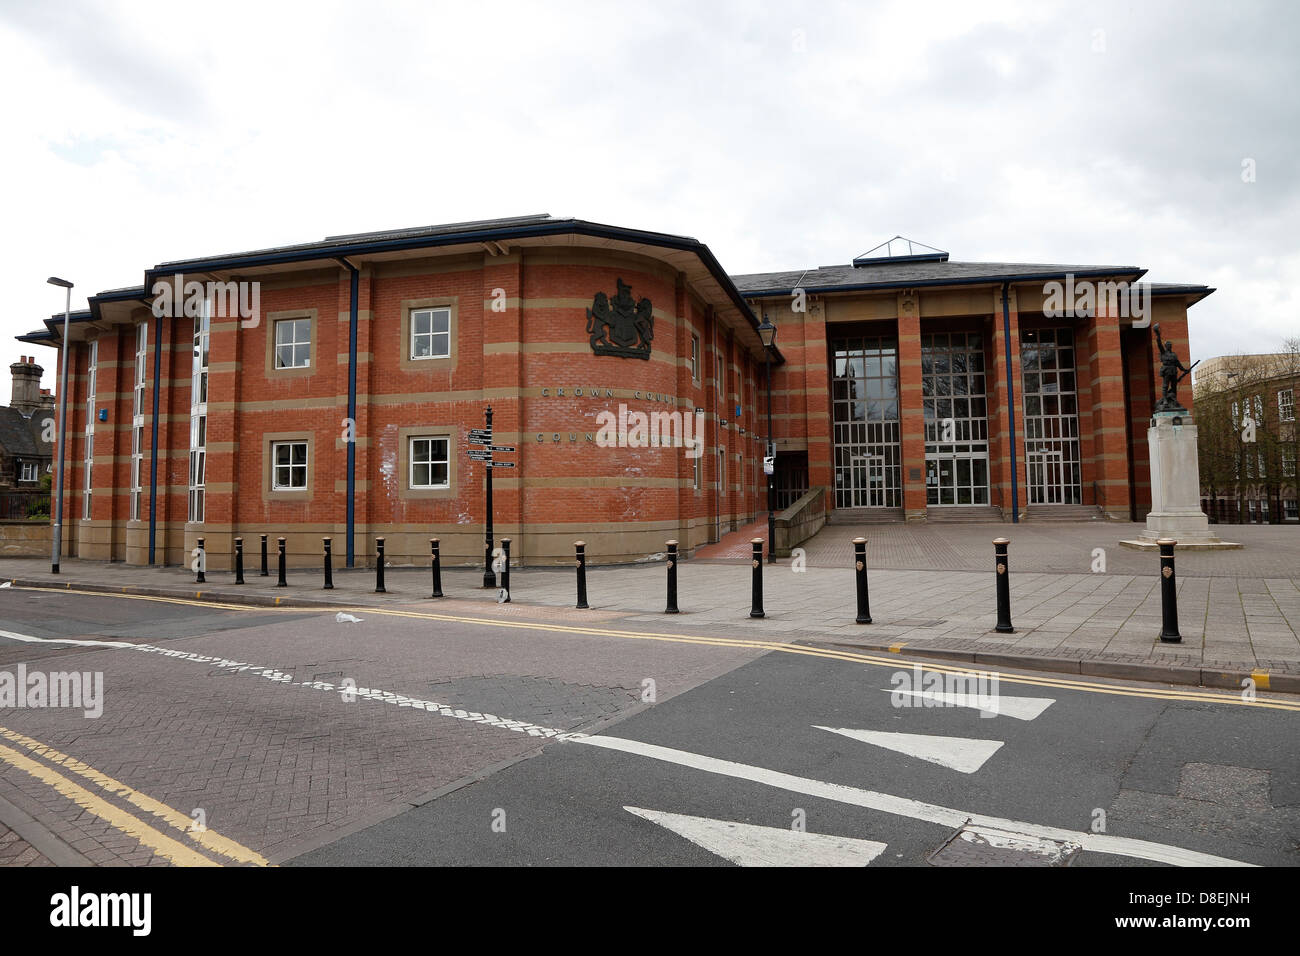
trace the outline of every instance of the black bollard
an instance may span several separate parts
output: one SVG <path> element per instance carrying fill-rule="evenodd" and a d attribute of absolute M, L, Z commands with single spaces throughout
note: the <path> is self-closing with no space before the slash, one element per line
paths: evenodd
<path fill-rule="evenodd" d="M 679 559 L 678 552 L 678 541 L 671 540 L 666 543 L 667 549 L 667 604 L 665 613 L 672 614 L 680 613 L 678 605 L 677 564 Z"/>
<path fill-rule="evenodd" d="M 286 570 L 286 539 L 283 537 L 278 537 L 278 587 L 287 587 Z"/>
<path fill-rule="evenodd" d="M 235 537 L 235 584 L 240 585 L 245 584 L 243 573 L 243 537 Z"/>
<path fill-rule="evenodd" d="M 750 614 L 750 618 L 761 618 L 765 617 L 763 606 L 762 562 L 763 552 L 763 538 L 754 538 L 751 540 L 752 548 L 752 606 Z"/>
<path fill-rule="evenodd" d="M 332 577 L 332 539 L 329 537 L 323 537 L 324 563 L 324 582 L 323 589 L 334 589 Z"/>
<path fill-rule="evenodd" d="M 585 541 L 575 541 L 577 588 L 577 609 L 589 609 L 587 595 Z"/>
<path fill-rule="evenodd" d="M 501 576 L 501 587 L 504 597 L 501 603 L 511 603 L 510 590 L 510 569 L 509 565 L 510 555 L 510 538 L 502 538 L 501 543 L 503 555 L 503 560 Z"/>
<path fill-rule="evenodd" d="M 198 551 L 195 583 L 205 583 L 205 560 L 206 556 L 205 547 L 205 539 L 201 537 L 197 539 L 197 551 Z"/>
<path fill-rule="evenodd" d="M 269 576 L 268 567 L 268 534 L 261 534 L 261 567 L 260 576 Z"/>
<path fill-rule="evenodd" d="M 434 538 L 430 540 L 431 550 L 432 583 L 433 587 L 431 598 L 443 598 L 441 579 L 440 552 L 440 539 Z"/>
<path fill-rule="evenodd" d="M 376 586 L 375 593 L 386 593 L 385 582 L 385 539 L 381 537 L 376 538 L 377 555 L 376 578 Z"/>
<path fill-rule="evenodd" d="M 995 631 L 1001 633 L 1014 633 L 1010 615 L 1008 539 L 1001 538 L 994 539 L 995 551 L 997 614 L 997 620 Z"/>
<path fill-rule="evenodd" d="M 1166 643 L 1180 643 L 1182 639 L 1179 631 L 1177 607 L 1175 565 L 1174 556 L 1175 540 L 1163 538 L 1158 540 L 1160 559 L 1162 615 L 1162 629 L 1159 640 Z"/>
<path fill-rule="evenodd" d="M 855 558 L 857 609 L 856 624 L 872 624 L 869 607 L 868 577 L 866 562 L 866 549 L 867 539 L 863 537 L 853 539 Z"/>

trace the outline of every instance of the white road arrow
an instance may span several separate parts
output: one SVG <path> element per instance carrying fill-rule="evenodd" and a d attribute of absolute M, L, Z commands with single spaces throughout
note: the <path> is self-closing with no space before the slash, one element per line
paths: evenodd
<path fill-rule="evenodd" d="M 873 745 L 905 754 L 964 773 L 974 773 L 1005 743 L 1001 741 L 875 731 L 849 728 L 837 728 L 814 725 L 818 729 L 829 731 Z"/>
<path fill-rule="evenodd" d="M 882 689 L 889 693 L 902 695 L 933 702 L 933 706 L 953 706 L 979 709 L 982 715 L 995 716 L 1007 716 L 1026 721 L 1033 720 L 1054 703 L 1056 699 L 1006 696 L 983 697 L 973 694 L 891 689 Z"/>
<path fill-rule="evenodd" d="M 626 806 L 625 810 L 668 829 L 697 845 L 740 866 L 754 867 L 795 866 L 862 867 L 869 864 L 886 849 L 886 844 L 872 841 L 677 814 Z"/>

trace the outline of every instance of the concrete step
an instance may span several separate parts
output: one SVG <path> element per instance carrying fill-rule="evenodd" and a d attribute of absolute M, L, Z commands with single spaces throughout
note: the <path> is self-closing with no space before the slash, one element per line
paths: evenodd
<path fill-rule="evenodd" d="M 1021 511 L 1020 517 L 1021 521 L 1050 522 L 1102 521 L 1106 518 L 1097 506 L 1093 505 L 1036 505 L 1028 507 Z"/>
<path fill-rule="evenodd" d="M 995 506 L 932 506 L 927 507 L 926 517 L 927 521 L 941 523 L 978 523 L 999 522 L 1003 520 L 1002 510 Z"/>
<path fill-rule="evenodd" d="M 838 508 L 828 512 L 827 523 L 832 524 L 855 524 L 900 523 L 904 520 L 904 510 L 900 508 Z"/>

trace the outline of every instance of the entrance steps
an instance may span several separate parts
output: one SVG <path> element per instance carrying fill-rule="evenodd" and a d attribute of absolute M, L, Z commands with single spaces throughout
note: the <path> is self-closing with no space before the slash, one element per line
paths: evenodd
<path fill-rule="evenodd" d="M 980 523 L 999 522 L 1003 521 L 1002 510 L 995 506 L 928 506 L 926 514 L 927 521 L 941 523 Z"/>
<path fill-rule="evenodd" d="M 874 524 L 901 523 L 904 519 L 904 510 L 900 507 L 895 508 L 837 508 L 828 512 L 827 517 L 827 524 Z"/>
<path fill-rule="evenodd" d="M 1105 521 L 1105 516 L 1096 505 L 1035 505 L 1027 507 L 1020 514 L 1020 521 L 1043 522 Z"/>

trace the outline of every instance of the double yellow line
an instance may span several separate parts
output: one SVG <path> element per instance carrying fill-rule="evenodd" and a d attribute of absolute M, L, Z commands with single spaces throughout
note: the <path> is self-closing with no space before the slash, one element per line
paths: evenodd
<path fill-rule="evenodd" d="M 148 595 L 31 587 L 22 590 L 44 590 L 239 611 L 278 611 L 294 613 L 343 612 L 574 635 L 758 650 L 815 657 L 897 670 L 901 659 L 836 649 L 811 647 L 761 640 L 688 635 L 646 631 L 632 631 L 568 624 L 558 624 L 364 606 L 296 607 L 267 607 Z M 1025 674 L 1008 674 L 994 669 L 943 664 L 927 659 L 921 662 L 926 671 L 962 675 L 977 673 L 997 674 L 999 682 L 1088 693 L 1162 700 L 1205 702 L 1296 712 L 1300 712 L 1300 703 L 1276 698 L 1249 698 L 1240 694 L 1176 688 L 1137 688 L 1084 680 Z M 1257 689 L 1267 690 L 1267 674 L 1260 672 L 1255 675 Z M 895 655 L 903 651 L 903 645 L 894 645 L 888 650 Z"/>
<path fill-rule="evenodd" d="M 0 744 L 0 761 L 25 772 L 44 783 L 79 806 L 178 866 L 219 866 L 223 864 L 200 852 L 193 846 L 142 820 L 50 766 L 55 764 L 106 792 L 121 798 L 170 827 L 212 854 L 239 863 L 268 866 L 267 859 L 250 849 L 209 829 L 196 830 L 194 819 L 71 757 L 17 732 L 0 726 L 0 737 L 16 745 L 18 749 Z"/>

